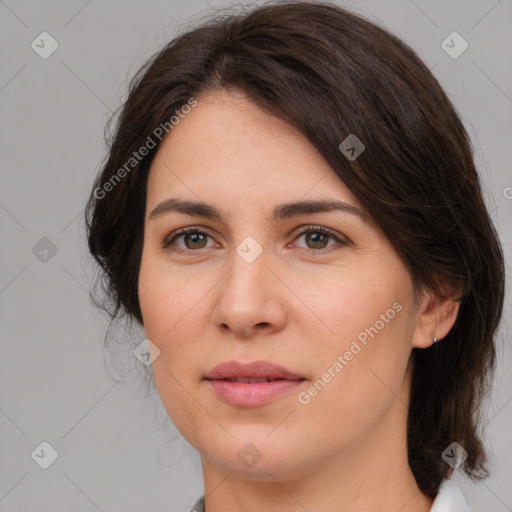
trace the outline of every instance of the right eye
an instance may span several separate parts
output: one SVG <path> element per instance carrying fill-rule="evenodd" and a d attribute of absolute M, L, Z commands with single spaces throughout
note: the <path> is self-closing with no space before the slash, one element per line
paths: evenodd
<path fill-rule="evenodd" d="M 196 251 L 201 249 L 208 248 L 207 241 L 211 236 L 207 233 L 194 226 L 182 228 L 170 234 L 165 240 L 163 244 L 163 248 L 173 250 L 172 247 L 173 246 L 182 251 Z"/>

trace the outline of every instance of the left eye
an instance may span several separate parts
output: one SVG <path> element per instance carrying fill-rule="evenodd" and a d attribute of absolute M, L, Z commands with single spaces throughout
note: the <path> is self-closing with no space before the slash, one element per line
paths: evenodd
<path fill-rule="evenodd" d="M 304 238 L 306 244 L 305 248 L 314 251 L 329 248 L 339 243 L 344 244 L 341 240 L 332 233 L 324 228 L 318 227 L 310 227 L 305 230 L 299 234 L 295 240 L 299 240 L 300 238 Z M 329 246 L 329 239 L 333 242 Z"/>

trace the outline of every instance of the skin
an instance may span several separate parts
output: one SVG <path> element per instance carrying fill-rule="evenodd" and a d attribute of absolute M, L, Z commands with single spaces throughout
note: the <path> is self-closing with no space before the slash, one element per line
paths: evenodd
<path fill-rule="evenodd" d="M 161 400 L 174 424 L 202 456 L 207 512 L 281 510 L 428 512 L 433 501 L 419 491 L 407 461 L 406 424 L 411 374 L 411 349 L 431 346 L 433 333 L 441 340 L 456 321 L 457 303 L 441 301 L 425 290 L 419 305 L 414 307 L 412 278 L 392 245 L 372 219 L 343 212 L 324 212 L 273 221 L 269 212 L 280 203 L 309 199 L 337 199 L 361 208 L 360 204 L 308 140 L 292 126 L 263 112 L 241 93 L 220 91 L 197 97 L 198 105 L 168 134 L 153 161 L 148 180 L 144 243 L 139 279 L 139 294 L 146 335 L 161 351 L 153 363 L 154 378 Z M 296 391 L 261 407 L 244 407 L 227 404 L 214 394 L 204 379 L 206 372 L 225 360 L 274 362 L 305 378 L 300 391 L 308 390 L 348 349 L 359 333 L 371 326 L 397 302 L 403 307 L 307 405 L 299 402 Z M 159 203 L 171 197 L 211 204 L 222 212 L 222 221 L 172 212 L 150 219 L 149 214 Z M 249 264 L 235 250 L 248 235 L 258 242 L 264 252 Z M 250 441 L 262 456 L 250 469 L 236 455 Z M 174 231 L 186 226 L 197 226 L 204 237 L 178 236 L 166 249 L 162 246 Z M 311 225 L 329 228 L 344 245 L 329 237 L 300 235 L 301 230 Z"/>

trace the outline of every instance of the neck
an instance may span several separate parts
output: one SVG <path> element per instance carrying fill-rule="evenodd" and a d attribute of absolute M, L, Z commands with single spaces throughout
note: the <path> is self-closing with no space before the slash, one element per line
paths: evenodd
<path fill-rule="evenodd" d="M 271 477 L 269 472 L 267 481 L 251 481 L 234 476 L 234 474 L 211 467 L 203 461 L 203 468 L 205 472 L 205 494 L 206 512 L 253 512 L 269 509 L 280 512 L 288 512 L 320 510 L 327 512 L 366 512 L 370 510 L 378 510 L 382 512 L 430 512 L 433 500 L 421 493 L 410 469 L 391 467 L 389 463 L 383 463 L 378 466 L 366 467 L 364 474 L 345 469 L 351 467 L 350 462 L 344 469 L 339 466 L 326 465 L 323 469 L 305 477 L 291 480 L 276 479 Z M 357 467 L 357 462 L 352 467 Z"/>

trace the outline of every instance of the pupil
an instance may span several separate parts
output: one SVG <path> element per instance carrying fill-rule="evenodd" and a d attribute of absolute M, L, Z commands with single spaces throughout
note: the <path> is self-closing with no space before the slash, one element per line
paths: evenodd
<path fill-rule="evenodd" d="M 322 244 L 322 239 L 326 239 L 326 235 L 321 233 L 309 233 L 305 236 L 307 236 L 308 240 L 312 240 L 312 243 L 316 246 L 313 248 L 324 248 L 326 244 Z"/>
<path fill-rule="evenodd" d="M 191 241 L 193 246 L 194 245 L 197 249 L 198 245 L 201 249 L 204 246 L 204 242 L 203 245 L 200 245 L 206 238 L 203 234 L 199 233 L 193 233 L 191 234 L 186 235 L 186 240 Z"/>

